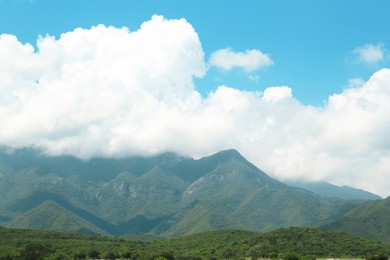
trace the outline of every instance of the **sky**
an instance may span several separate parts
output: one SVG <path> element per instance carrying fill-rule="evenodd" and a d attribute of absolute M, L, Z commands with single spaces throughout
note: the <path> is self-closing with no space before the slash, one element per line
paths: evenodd
<path fill-rule="evenodd" d="M 272 177 L 282 180 L 326 181 L 339 185 L 348 185 L 373 192 L 384 197 L 390 196 L 390 88 L 389 49 L 390 1 L 370 1 L 300 0 L 188 1 L 66 0 L 0 0 L 0 145 L 13 148 L 36 147 L 50 155 L 68 154 L 87 159 L 98 156 L 117 157 L 136 155 L 153 155 L 168 151 L 198 158 L 225 149 L 234 148 Z"/>

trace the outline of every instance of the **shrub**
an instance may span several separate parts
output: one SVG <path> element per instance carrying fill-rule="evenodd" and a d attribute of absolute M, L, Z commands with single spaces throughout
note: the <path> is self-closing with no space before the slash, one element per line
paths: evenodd
<path fill-rule="evenodd" d="M 293 253 L 288 253 L 283 256 L 283 260 L 300 260 L 300 258 L 297 254 Z"/>
<path fill-rule="evenodd" d="M 119 257 L 118 253 L 110 251 L 103 254 L 103 256 L 104 259 L 115 259 L 119 258 Z"/>
<path fill-rule="evenodd" d="M 37 243 L 27 244 L 26 247 L 21 251 L 20 255 L 21 259 L 28 260 L 32 260 L 43 259 L 45 255 L 46 255 L 51 252 L 50 251 L 47 247 L 41 244 Z"/>
<path fill-rule="evenodd" d="M 99 258 L 100 256 L 100 252 L 95 249 L 91 249 L 88 253 L 88 257 L 93 258 Z"/>

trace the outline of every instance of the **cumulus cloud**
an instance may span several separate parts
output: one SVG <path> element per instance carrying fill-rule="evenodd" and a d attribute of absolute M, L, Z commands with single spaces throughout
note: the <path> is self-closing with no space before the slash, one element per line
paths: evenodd
<path fill-rule="evenodd" d="M 263 67 L 269 66 L 273 64 L 272 59 L 268 55 L 263 53 L 258 50 L 247 50 L 243 52 L 235 52 L 228 48 L 224 49 L 218 50 L 211 54 L 209 61 L 209 66 L 214 66 L 220 68 L 224 70 L 230 70 L 234 68 L 240 68 L 247 72 L 251 72 Z"/>
<path fill-rule="evenodd" d="M 273 102 L 277 102 L 286 98 L 291 98 L 292 96 L 292 92 L 291 88 L 284 86 L 280 87 L 270 87 L 265 90 L 263 96 L 262 100 Z"/>
<path fill-rule="evenodd" d="M 377 72 L 366 82 L 359 81 L 354 88 L 348 88 L 329 97 L 327 104 L 322 107 L 305 106 L 295 99 L 291 88 L 284 86 L 269 87 L 262 92 L 244 91 L 227 86 L 220 86 L 206 97 L 201 96 L 194 85 L 193 78 L 205 76 L 206 66 L 200 41 L 193 27 L 184 20 L 167 20 L 160 16 L 153 16 L 151 20 L 144 23 L 139 30 L 132 32 L 125 28 L 108 27 L 101 25 L 87 29 L 79 29 L 62 34 L 59 40 L 49 36 L 39 38 L 36 50 L 31 44 L 23 44 L 13 35 L 0 35 L 0 144 L 13 147 L 36 146 L 51 154 L 70 154 L 83 158 L 106 156 L 150 155 L 167 151 L 198 157 L 207 155 L 223 149 L 236 148 L 251 161 L 271 175 L 280 179 L 326 180 L 338 184 L 347 184 L 388 196 L 390 183 L 389 165 L 390 161 L 390 142 L 388 136 L 390 129 L 390 69 L 383 69 Z"/>
<path fill-rule="evenodd" d="M 365 81 L 361 78 L 353 78 L 348 80 L 348 86 L 346 87 L 350 88 L 354 88 L 361 87 L 365 84 Z"/>
<path fill-rule="evenodd" d="M 161 121 L 165 122 L 174 109 L 185 111 L 200 101 L 200 94 L 194 90 L 193 77 L 201 77 L 205 74 L 204 54 L 198 37 L 191 25 L 184 20 L 167 20 L 160 16 L 155 16 L 149 21 L 144 23 L 138 31 L 130 32 L 125 28 L 120 29 L 101 25 L 87 29 L 78 29 L 64 34 L 58 39 L 49 36 L 38 39 L 36 52 L 30 44 L 21 44 L 13 35 L 2 35 L 0 39 L 0 95 L 0 116 L 2 124 L 0 130 L 0 142 L 20 146 L 31 144 L 46 147 L 49 151 L 61 153 L 66 151 L 87 157 L 102 153 L 117 153 L 121 148 L 117 147 L 123 140 L 117 141 L 124 132 L 138 141 L 129 140 L 125 145 L 135 149 L 146 150 L 138 147 L 154 141 L 147 138 L 147 131 L 142 130 Z M 146 139 L 144 144 L 142 138 Z"/>
<path fill-rule="evenodd" d="M 371 44 L 367 44 L 354 49 L 354 53 L 358 55 L 360 61 L 361 61 L 368 64 L 373 64 L 377 63 L 381 61 L 385 58 L 385 48 L 383 44 L 375 44 L 377 45 Z"/>

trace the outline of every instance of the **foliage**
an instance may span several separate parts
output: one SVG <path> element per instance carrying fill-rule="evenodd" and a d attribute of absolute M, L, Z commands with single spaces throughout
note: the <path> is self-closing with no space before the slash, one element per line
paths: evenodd
<path fill-rule="evenodd" d="M 283 260 L 300 260 L 300 258 L 297 254 L 293 253 L 288 253 L 284 255 L 283 256 Z"/>
<path fill-rule="evenodd" d="M 301 228 L 288 228 L 265 233 L 256 233 L 248 231 L 236 230 L 217 231 L 195 234 L 178 238 L 157 240 L 149 242 L 144 242 L 132 240 L 108 237 L 102 237 L 47 231 L 12 229 L 0 227 L 0 259 L 80 259 L 97 258 L 114 259 L 121 258 L 134 260 L 139 259 L 197 260 L 202 259 L 241 259 L 245 257 L 252 257 L 252 259 L 265 258 L 281 258 L 291 260 L 304 259 L 346 257 L 366 257 L 371 260 L 386 260 L 390 253 L 390 245 L 351 236 L 345 233 L 326 232 L 317 229 Z"/>
<path fill-rule="evenodd" d="M 42 259 L 47 255 L 51 252 L 50 251 L 47 246 L 43 245 L 39 243 L 29 243 L 31 244 L 27 244 L 20 254 L 20 258 L 24 260 L 31 260 Z"/>
<path fill-rule="evenodd" d="M 326 230 L 334 230 L 347 232 L 354 235 L 364 237 L 370 239 L 377 240 L 385 242 L 390 243 L 390 196 L 389 198 L 382 200 L 366 202 L 360 205 L 344 216 L 337 220 L 320 227 Z"/>
<path fill-rule="evenodd" d="M 262 257 L 263 255 L 263 251 L 262 253 L 261 247 L 260 245 L 256 245 L 252 247 L 247 251 L 247 255 L 251 257 L 253 259 L 258 259 Z"/>
<path fill-rule="evenodd" d="M 381 255 L 372 255 L 367 257 L 366 260 L 388 260 L 388 257 L 384 255 L 380 254 Z"/>

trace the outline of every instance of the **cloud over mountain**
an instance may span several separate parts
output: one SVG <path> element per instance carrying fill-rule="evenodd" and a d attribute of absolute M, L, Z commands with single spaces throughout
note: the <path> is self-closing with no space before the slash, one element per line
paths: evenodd
<path fill-rule="evenodd" d="M 153 16 L 151 20 L 144 23 L 137 31 L 131 32 L 126 28 L 108 27 L 101 25 L 87 29 L 79 28 L 61 35 L 59 39 L 48 36 L 38 38 L 36 51 L 32 45 L 20 43 L 14 35 L 0 35 L 0 144 L 13 147 L 38 146 L 50 154 L 71 154 L 84 158 L 104 156 L 146 155 L 169 151 L 195 156 L 203 156 L 223 149 L 234 148 L 239 150 L 249 159 L 271 175 L 284 179 L 300 178 L 318 180 L 322 179 L 341 184 L 353 185 L 387 196 L 390 183 L 389 167 L 390 163 L 390 143 L 387 136 L 390 130 L 390 69 L 383 69 L 377 72 L 366 82 L 358 87 L 345 89 L 342 93 L 332 95 L 323 107 L 305 106 L 294 98 L 292 89 L 285 86 L 273 86 L 261 92 L 240 90 L 230 86 L 220 86 L 206 97 L 202 97 L 194 84 L 193 77 L 203 77 L 207 72 L 204 54 L 199 38 L 193 27 L 185 20 L 167 20 L 160 16 Z M 250 71 L 259 65 L 246 67 L 242 64 L 243 68 Z"/>

